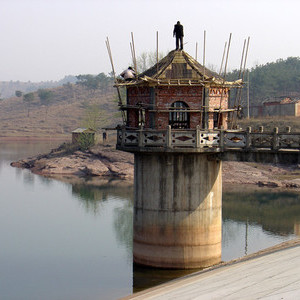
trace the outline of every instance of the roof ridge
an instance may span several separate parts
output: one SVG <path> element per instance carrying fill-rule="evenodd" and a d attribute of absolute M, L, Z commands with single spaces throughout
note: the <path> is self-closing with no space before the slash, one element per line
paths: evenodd
<path fill-rule="evenodd" d="M 220 79 L 221 79 L 221 75 L 220 77 L 216 72 L 212 71 L 201 64 L 189 54 L 187 52 L 183 51 L 183 56 L 190 67 L 192 67 L 199 75 L 205 77 L 214 77 Z M 203 69 L 202 71 L 200 70 Z"/>

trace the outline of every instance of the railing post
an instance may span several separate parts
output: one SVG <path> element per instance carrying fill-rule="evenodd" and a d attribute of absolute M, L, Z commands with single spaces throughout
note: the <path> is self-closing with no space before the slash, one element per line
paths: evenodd
<path fill-rule="evenodd" d="M 259 132 L 262 133 L 263 133 L 264 129 L 264 127 L 263 126 L 259 126 Z"/>
<path fill-rule="evenodd" d="M 125 141 L 125 128 L 126 127 L 122 126 L 121 133 L 121 147 L 124 147 Z"/>
<path fill-rule="evenodd" d="M 219 146 L 222 152 L 223 150 L 224 152 L 224 131 L 222 128 L 220 131 L 219 142 Z"/>
<path fill-rule="evenodd" d="M 196 148 L 200 148 L 200 127 L 198 124 L 196 127 L 196 138 L 195 136 L 196 142 Z"/>
<path fill-rule="evenodd" d="M 139 147 L 143 147 L 143 143 L 144 145 L 143 140 L 143 127 L 141 127 L 138 132 L 138 145 Z"/>
<path fill-rule="evenodd" d="M 167 146 L 168 148 L 172 148 L 172 136 L 171 127 L 172 126 L 168 125 L 167 130 Z"/>
<path fill-rule="evenodd" d="M 286 127 L 286 132 L 289 133 L 291 132 L 291 127 L 289 126 Z"/>
<path fill-rule="evenodd" d="M 273 141 L 272 148 L 273 150 L 277 150 L 279 146 L 279 142 L 278 131 L 278 127 L 275 127 L 273 131 Z"/>
<path fill-rule="evenodd" d="M 251 145 L 251 127 L 247 127 L 246 134 L 246 149 L 250 149 Z"/>

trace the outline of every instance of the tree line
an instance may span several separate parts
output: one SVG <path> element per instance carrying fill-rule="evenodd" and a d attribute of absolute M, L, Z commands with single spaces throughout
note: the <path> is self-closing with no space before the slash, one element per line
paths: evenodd
<path fill-rule="evenodd" d="M 75 85 L 79 85 L 85 89 L 89 92 L 92 97 L 97 90 L 105 94 L 110 90 L 113 84 L 113 78 L 104 74 L 105 73 L 101 73 L 97 75 L 86 74 L 76 76 L 76 81 Z M 47 111 L 49 106 L 57 100 L 55 96 L 55 92 L 51 89 L 46 89 L 42 88 L 34 92 L 25 93 L 20 90 L 15 90 L 15 96 L 23 99 L 24 102 L 27 106 L 27 113 L 29 117 L 31 105 L 38 100 L 40 104 L 45 106 Z M 73 90 L 74 84 L 68 82 L 62 85 L 67 90 Z"/>
<path fill-rule="evenodd" d="M 244 79 L 245 84 L 242 97 L 244 101 L 247 97 L 247 86 L 249 82 L 249 97 L 252 105 L 260 105 L 263 101 L 278 97 L 284 97 L 292 95 L 296 97 L 300 96 L 300 57 L 289 57 L 286 59 L 279 59 L 274 62 L 268 63 L 263 65 L 259 65 L 245 72 L 243 80 Z M 234 70 L 226 76 L 226 80 L 238 80 L 239 70 Z"/>

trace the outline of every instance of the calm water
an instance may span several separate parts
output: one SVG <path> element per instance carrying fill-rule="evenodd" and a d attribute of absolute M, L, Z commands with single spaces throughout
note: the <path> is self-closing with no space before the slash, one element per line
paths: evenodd
<path fill-rule="evenodd" d="M 49 179 L 25 171 L 8 166 L 11 161 L 53 148 L 53 144 L 0 143 L 0 299 L 31 299 L 63 299 L 116 299 L 144 288 L 189 273 L 185 271 L 176 271 L 156 270 L 132 266 L 132 188 L 119 186 L 114 182 L 103 184 L 89 180 L 85 182 L 76 181 L 72 183 Z M 223 241 L 222 260 L 227 261 L 294 238 L 300 227 L 300 195 L 290 192 L 278 193 L 273 190 L 258 190 L 248 189 L 240 191 L 238 187 L 232 187 L 229 192 L 225 191 L 223 197 Z"/>

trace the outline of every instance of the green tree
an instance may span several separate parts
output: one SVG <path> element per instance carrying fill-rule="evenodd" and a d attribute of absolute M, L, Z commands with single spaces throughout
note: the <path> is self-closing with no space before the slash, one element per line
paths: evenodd
<path fill-rule="evenodd" d="M 91 147 L 94 146 L 95 142 L 93 135 L 92 135 L 88 133 L 81 133 L 79 137 L 77 141 L 78 141 L 79 146 L 80 150 L 87 150 Z"/>
<path fill-rule="evenodd" d="M 92 74 L 80 75 L 76 76 L 77 80 L 78 80 L 77 84 L 79 84 L 87 89 L 93 93 L 95 93 L 96 90 L 99 89 L 102 91 L 106 92 L 109 85 L 109 84 L 113 82 L 111 77 L 106 76 L 104 73 L 100 73 L 97 75 L 90 75 Z"/>
<path fill-rule="evenodd" d="M 300 95 L 300 57 L 288 57 L 286 60 L 279 59 L 275 62 L 268 63 L 264 65 L 257 65 L 249 71 L 249 83 L 250 105 L 261 105 L 264 100 L 291 95 Z M 226 80 L 234 80 L 238 79 L 239 70 L 235 70 L 227 74 Z M 245 103 L 247 89 L 245 88 L 242 92 L 243 103 Z M 248 81 L 248 79 L 245 72 L 244 81 Z"/>
<path fill-rule="evenodd" d="M 100 109 L 98 105 L 94 104 L 89 106 L 85 109 L 85 111 L 84 116 L 81 123 L 82 123 L 82 127 L 83 127 L 95 130 L 96 131 L 99 129 L 100 125 Z"/>
<path fill-rule="evenodd" d="M 99 81 L 96 76 L 89 74 L 85 75 L 79 75 L 75 77 L 78 79 L 78 84 L 82 85 L 83 86 L 93 93 L 94 93 L 99 86 Z"/>
<path fill-rule="evenodd" d="M 27 117 L 29 117 L 31 103 L 33 102 L 35 97 L 34 93 L 28 93 L 23 95 L 23 100 L 27 105 Z"/>
<path fill-rule="evenodd" d="M 53 99 L 54 94 L 53 93 L 51 90 L 43 89 L 39 89 L 38 91 L 38 95 L 40 99 L 42 105 L 45 105 L 46 109 L 46 116 L 47 118 L 48 109 Z"/>
<path fill-rule="evenodd" d="M 22 97 L 23 94 L 22 91 L 16 90 L 15 93 L 16 97 Z"/>

